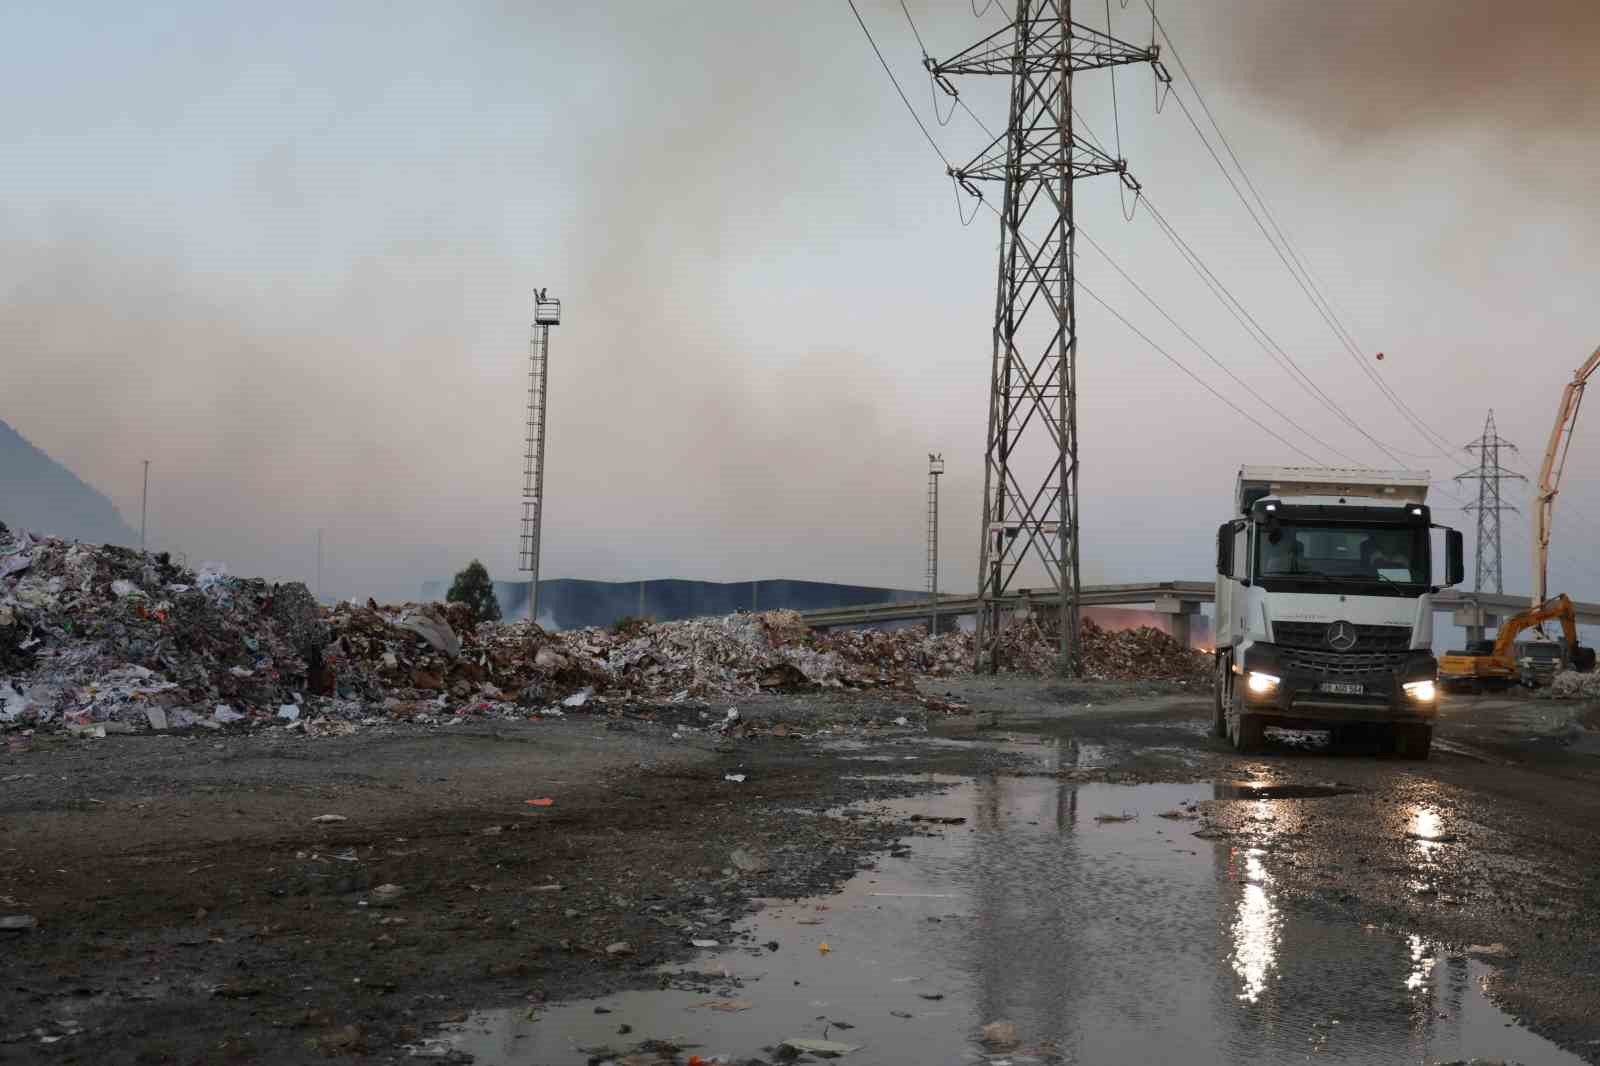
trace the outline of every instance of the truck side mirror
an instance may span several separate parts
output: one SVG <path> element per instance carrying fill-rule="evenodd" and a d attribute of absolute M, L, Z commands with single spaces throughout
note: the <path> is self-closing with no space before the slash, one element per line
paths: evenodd
<path fill-rule="evenodd" d="M 1234 534 L 1234 525 L 1230 522 L 1222 525 L 1219 529 L 1217 535 L 1217 573 L 1222 576 L 1231 576 Z"/>
<path fill-rule="evenodd" d="M 1464 550 L 1463 535 L 1459 530 L 1449 529 L 1446 532 L 1446 557 L 1447 585 L 1452 586 L 1460 584 L 1464 581 Z"/>

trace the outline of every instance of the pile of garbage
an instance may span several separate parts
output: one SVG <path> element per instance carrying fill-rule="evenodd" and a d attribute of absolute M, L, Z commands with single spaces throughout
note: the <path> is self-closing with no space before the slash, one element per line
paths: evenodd
<path fill-rule="evenodd" d="M 1550 695 L 1555 698 L 1570 699 L 1600 699 L 1600 673 L 1592 672 L 1562 671 L 1553 678 L 1550 687 Z"/>
<path fill-rule="evenodd" d="M 476 623 L 466 605 L 346 603 L 320 608 L 303 585 L 233 577 L 214 564 L 192 571 L 163 556 L 13 533 L 0 524 L 0 727 L 56 726 L 94 732 L 273 723 L 315 735 L 342 734 L 372 720 L 456 721 L 466 716 L 558 715 L 596 703 L 667 703 L 734 697 L 764 691 L 882 689 L 915 697 L 917 679 L 965 673 L 973 660 L 972 636 L 959 632 L 931 636 L 921 627 L 890 631 L 813 632 L 796 612 L 785 610 L 552 633 L 526 621 Z M 1206 661 L 1155 629 L 1109 632 L 1085 621 L 1082 648 L 1088 675 L 1099 678 L 1204 678 Z M 1026 615 L 1002 633 L 1002 661 L 1007 670 L 1047 675 L 1057 668 L 1056 641 L 1048 626 Z"/>
<path fill-rule="evenodd" d="M 1081 625 L 1082 656 L 1086 675 L 1092 678 L 1108 680 L 1145 680 L 1210 681 L 1213 666 L 1210 655 L 1193 649 L 1161 630 L 1147 626 L 1124 630 L 1106 630 L 1086 618 Z"/>

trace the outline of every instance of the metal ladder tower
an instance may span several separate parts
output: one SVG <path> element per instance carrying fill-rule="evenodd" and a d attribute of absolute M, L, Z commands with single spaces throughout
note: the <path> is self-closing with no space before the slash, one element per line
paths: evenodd
<path fill-rule="evenodd" d="M 944 461 L 941 454 L 929 453 L 927 508 L 926 582 L 930 600 L 930 635 L 937 635 L 939 614 L 938 603 L 938 516 L 939 477 L 944 473 Z"/>
<path fill-rule="evenodd" d="M 547 296 L 547 289 L 539 289 L 534 295 L 534 320 L 530 343 L 522 520 L 519 570 L 529 573 L 528 583 L 529 621 L 537 620 L 538 591 L 546 429 L 546 408 L 550 327 L 560 323 L 560 301 Z"/>
<path fill-rule="evenodd" d="M 1011 80 L 1007 129 L 969 163 L 949 172 L 966 191 L 981 198 L 975 181 L 1003 183 L 978 583 L 980 600 L 975 645 L 978 668 L 997 670 L 1004 599 L 1030 556 L 1038 563 L 1059 601 L 1058 632 L 1063 665 L 1074 674 L 1082 672 L 1078 646 L 1079 527 L 1073 181 L 1112 173 L 1137 194 L 1140 185 L 1128 174 L 1125 160 L 1109 156 L 1074 132 L 1072 78 L 1077 72 L 1149 62 L 1162 82 L 1170 82 L 1155 45 L 1138 47 L 1071 20 L 1071 0 L 1017 0 L 1014 21 L 948 60 L 924 60 L 936 83 L 951 97 L 958 95 L 949 75 L 1002 75 Z"/>
<path fill-rule="evenodd" d="M 1505 469 L 1500 462 L 1500 449 L 1517 450 L 1514 444 L 1498 435 L 1492 409 L 1488 413 L 1481 438 L 1464 446 L 1467 450 L 1478 454 L 1479 466 L 1455 476 L 1455 481 L 1478 480 L 1478 498 L 1476 503 L 1467 503 L 1462 510 L 1477 512 L 1475 591 L 1503 594 L 1501 511 L 1517 512 L 1517 508 L 1504 502 L 1502 498 L 1502 480 L 1527 480 L 1521 475 Z"/>

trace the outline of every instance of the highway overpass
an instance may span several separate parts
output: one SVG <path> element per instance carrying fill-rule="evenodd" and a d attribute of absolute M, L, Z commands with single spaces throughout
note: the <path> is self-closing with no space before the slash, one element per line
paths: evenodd
<path fill-rule="evenodd" d="M 1145 605 L 1155 612 L 1171 616 L 1173 636 L 1188 640 L 1190 619 L 1214 599 L 1214 581 L 1176 581 L 1083 585 L 1078 599 L 1082 606 Z M 1434 596 L 1435 613 L 1449 613 L 1454 624 L 1471 630 L 1494 625 L 1530 605 L 1527 596 L 1444 590 Z M 929 599 L 800 612 L 803 619 L 814 629 L 927 620 L 933 607 Z M 974 615 L 980 605 L 976 595 L 940 595 L 937 608 L 942 616 Z M 1035 608 L 1055 607 L 1059 601 L 1054 593 L 1020 591 L 1004 599 L 1012 610 L 1025 599 Z M 1600 604 L 1576 602 L 1579 625 L 1600 626 Z"/>

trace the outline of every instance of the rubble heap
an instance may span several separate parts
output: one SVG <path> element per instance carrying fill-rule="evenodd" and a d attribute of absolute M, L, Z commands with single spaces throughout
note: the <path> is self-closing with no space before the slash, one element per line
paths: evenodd
<path fill-rule="evenodd" d="M 303 585 L 232 577 L 214 565 L 190 572 L 167 557 L 11 533 L 0 524 L 0 726 L 52 724 L 78 729 L 168 727 L 273 721 L 316 734 L 349 732 L 363 719 L 450 720 L 466 715 L 557 714 L 595 702 L 663 702 L 732 697 L 767 690 L 871 687 L 915 695 L 917 679 L 966 673 L 974 651 L 971 635 L 960 632 L 930 636 L 925 630 L 813 632 L 795 611 L 778 611 L 550 633 L 527 621 L 475 624 L 466 605 L 350 603 L 320 609 Z M 1153 628 L 1111 633 L 1085 621 L 1082 648 L 1088 675 L 1098 678 L 1204 678 L 1207 661 Z M 1056 671 L 1056 643 L 1049 627 L 1026 615 L 1001 634 L 1006 669 L 1043 675 Z"/>
<path fill-rule="evenodd" d="M 1554 698 L 1573 699 L 1600 699 L 1600 673 L 1586 673 L 1568 670 L 1558 673 L 1551 682 L 1550 693 Z"/>
<path fill-rule="evenodd" d="M 1160 680 L 1209 681 L 1213 666 L 1211 656 L 1190 648 L 1162 630 L 1147 626 L 1124 630 L 1106 630 L 1086 618 L 1081 627 L 1083 660 L 1086 674 L 1093 678 L 1111 680 Z"/>

